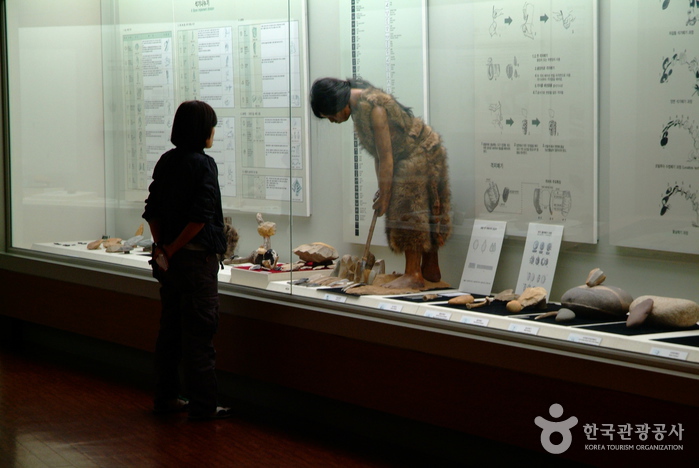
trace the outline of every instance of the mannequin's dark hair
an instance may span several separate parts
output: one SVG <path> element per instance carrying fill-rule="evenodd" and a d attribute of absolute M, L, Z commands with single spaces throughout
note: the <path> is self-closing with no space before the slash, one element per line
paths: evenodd
<path fill-rule="evenodd" d="M 361 78 L 349 78 L 345 80 L 341 80 L 336 78 L 320 78 L 315 81 L 311 88 L 310 98 L 312 111 L 316 117 L 320 118 L 336 114 L 346 107 L 350 99 L 351 89 L 356 88 L 361 89 L 365 89 L 374 87 L 371 83 Z M 396 100 L 403 110 L 411 116 L 413 115 L 411 108 L 405 106 Z"/>
<path fill-rule="evenodd" d="M 360 78 L 343 80 L 335 78 L 320 78 L 315 81 L 312 86 L 310 95 L 311 107 L 315 116 L 321 119 L 323 115 L 327 116 L 336 114 L 346 107 L 349 102 L 352 88 L 357 88 L 366 89 L 374 86 L 370 83 Z"/>
<path fill-rule="evenodd" d="M 176 147 L 196 151 L 200 151 L 204 149 L 206 145 L 206 141 L 210 138 L 212 130 L 217 124 L 217 117 L 213 108 L 208 104 L 202 101 L 193 100 L 181 103 L 175 114 L 170 140 Z"/>

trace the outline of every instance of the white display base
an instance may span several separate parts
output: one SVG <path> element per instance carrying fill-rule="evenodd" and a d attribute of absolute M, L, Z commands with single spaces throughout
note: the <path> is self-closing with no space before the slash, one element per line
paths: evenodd
<path fill-rule="evenodd" d="M 142 248 L 136 248 L 127 254 L 123 253 L 107 253 L 105 249 L 101 248 L 97 250 L 87 250 L 87 244 L 92 241 L 78 241 L 47 243 L 36 243 L 32 245 L 32 250 L 53 254 L 81 258 L 119 265 L 141 268 L 150 270 L 150 266 L 148 263 L 150 256 L 150 252 L 143 252 Z M 230 266 L 224 265 L 224 269 L 219 271 L 218 278 L 219 282 L 229 282 L 230 278 Z"/>
<path fill-rule="evenodd" d="M 381 296 L 375 295 L 355 296 L 335 293 L 332 288 L 315 288 L 291 285 L 286 282 L 273 282 L 268 285 L 269 290 L 287 293 L 334 302 L 339 302 L 400 313 L 450 321 L 472 326 L 483 327 L 577 343 L 585 345 L 621 350 L 690 362 L 699 362 L 699 348 L 661 341 L 663 339 L 690 336 L 699 336 L 699 330 L 672 330 L 665 333 L 642 334 L 629 336 L 589 329 L 582 326 L 568 326 L 537 321 L 526 318 L 538 313 L 534 310 L 525 310 L 523 314 L 504 316 L 469 310 L 459 310 L 446 306 L 446 302 L 416 303 L 397 299 L 397 296 Z M 456 290 L 438 291 L 443 296 L 459 295 L 463 293 Z M 420 296 L 426 293 L 418 293 L 413 296 Z"/>
<path fill-rule="evenodd" d="M 232 265 L 230 269 L 230 283 L 259 288 L 264 289 L 268 289 L 269 283 L 278 281 L 282 282 L 300 279 L 318 275 L 329 275 L 333 270 L 333 266 L 319 270 L 303 270 L 283 272 L 273 272 L 262 270 L 249 270 L 248 268 L 254 265 L 250 263 L 238 265 Z"/>
<path fill-rule="evenodd" d="M 642 334 L 629 336 L 588 329 L 583 326 L 568 326 L 536 321 L 527 318 L 537 311 L 527 311 L 523 314 L 504 316 L 479 312 L 475 310 L 462 310 L 446 307 L 446 302 L 417 303 L 401 300 L 394 296 L 365 295 L 357 296 L 338 293 L 336 288 L 322 287 L 316 288 L 290 284 L 291 278 L 296 279 L 320 273 L 330 274 L 332 270 L 312 270 L 302 272 L 267 274 L 261 272 L 239 271 L 233 274 L 243 273 L 238 281 L 234 281 L 231 274 L 232 267 L 224 264 L 224 269 L 219 272 L 219 281 L 252 286 L 271 291 L 383 310 L 403 314 L 420 316 L 460 323 L 469 326 L 484 327 L 578 343 L 584 345 L 621 350 L 689 362 L 699 362 L 699 348 L 659 340 L 664 339 L 699 336 L 699 330 L 674 330 L 664 333 Z M 148 262 L 150 255 L 137 248 L 129 254 L 107 253 L 104 249 L 88 251 L 86 242 L 37 243 L 32 246 L 33 250 L 54 254 L 128 266 L 150 269 Z M 438 293 L 445 296 L 462 294 L 457 290 L 443 290 Z M 278 275 L 289 275 L 285 280 Z M 414 296 L 420 296 L 426 293 L 418 293 Z"/>

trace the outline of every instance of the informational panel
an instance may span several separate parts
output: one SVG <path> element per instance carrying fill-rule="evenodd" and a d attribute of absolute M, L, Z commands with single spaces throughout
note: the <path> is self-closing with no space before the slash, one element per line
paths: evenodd
<path fill-rule="evenodd" d="M 411 108 L 416 116 L 427 118 L 427 67 L 426 0 L 341 0 L 341 50 L 343 54 L 342 77 L 360 77 L 393 95 L 403 104 Z M 365 243 L 373 212 L 372 207 L 374 195 L 378 188 L 373 158 L 360 148 L 354 136 L 352 124 L 346 124 L 342 154 L 344 187 L 342 192 L 347 194 L 344 209 L 344 241 Z M 386 245 L 384 236 L 375 236 L 372 243 Z M 376 231 L 383 232 L 383 218 L 378 219 Z"/>
<path fill-rule="evenodd" d="M 565 226 L 565 241 L 597 243 L 597 71 L 596 66 L 597 2 L 588 0 L 565 0 L 561 1 L 502 1 L 478 2 L 474 7 L 475 134 L 476 218 L 507 221 L 508 235 L 525 235 L 529 222 L 557 223 Z"/>
<path fill-rule="evenodd" d="M 515 292 L 519 294 L 529 287 L 543 287 L 549 294 L 552 287 L 564 229 L 563 225 L 552 225 L 536 223 L 530 223 L 528 230 L 521 265 Z"/>
<path fill-rule="evenodd" d="M 262 2 L 236 2 L 234 10 L 228 2 L 194 2 L 195 6 L 161 0 L 157 2 L 119 2 L 120 18 L 149 18 L 149 12 L 175 11 L 170 23 L 120 23 L 119 63 L 121 71 L 125 170 L 124 185 L 127 200 L 142 202 L 151 178 L 153 169 L 160 156 L 172 146 L 169 140 L 174 112 L 181 101 L 196 99 L 207 102 L 215 109 L 219 118 L 213 147 L 206 152 L 217 161 L 224 208 L 256 212 L 310 215 L 310 173 L 308 131 L 306 9 L 304 0 L 285 2 L 276 9 Z"/>
<path fill-rule="evenodd" d="M 477 294 L 490 295 L 496 272 L 506 228 L 506 222 L 498 221 L 476 220 L 474 222 L 469 247 L 459 288 L 463 292 Z"/>
<path fill-rule="evenodd" d="M 611 39 L 610 140 L 610 242 L 615 245 L 695 254 L 699 253 L 699 64 L 699 3 L 675 0 L 640 2 L 616 0 L 610 3 Z"/>

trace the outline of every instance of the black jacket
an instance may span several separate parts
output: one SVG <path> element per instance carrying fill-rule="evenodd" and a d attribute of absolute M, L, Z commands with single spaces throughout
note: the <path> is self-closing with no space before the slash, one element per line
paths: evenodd
<path fill-rule="evenodd" d="M 146 200 L 145 210 L 142 216 L 148 221 L 155 219 L 159 220 L 161 228 L 161 243 L 166 244 L 172 243 L 189 222 L 204 222 L 204 227 L 191 242 L 197 244 L 214 253 L 222 254 L 226 251 L 220 187 L 218 180 L 218 168 L 213 158 L 202 152 L 174 148 L 161 156 L 153 171 L 153 180 L 149 187 L 149 195 Z"/>

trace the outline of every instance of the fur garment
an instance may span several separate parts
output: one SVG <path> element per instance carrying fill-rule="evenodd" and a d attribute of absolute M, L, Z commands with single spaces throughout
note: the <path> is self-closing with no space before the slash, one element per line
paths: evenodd
<path fill-rule="evenodd" d="M 352 113 L 355 131 L 361 145 L 374 159 L 378 158 L 371 120 L 371 112 L 376 105 L 386 109 L 390 129 L 394 168 L 390 202 L 386 215 L 386 233 L 390 247 L 395 253 L 407 250 L 416 250 L 424 252 L 435 251 L 445 243 L 451 233 L 450 204 L 450 192 L 446 149 L 442 146 L 441 136 L 419 118 L 413 116 L 390 95 L 377 88 L 371 87 L 363 91 Z"/>

